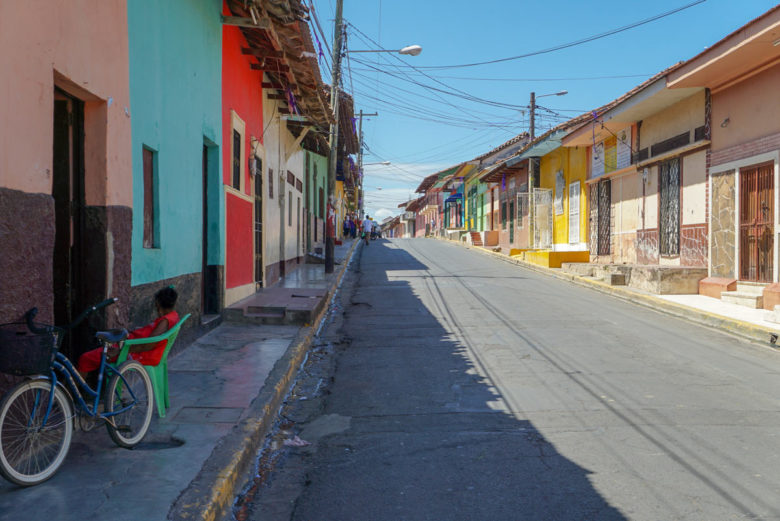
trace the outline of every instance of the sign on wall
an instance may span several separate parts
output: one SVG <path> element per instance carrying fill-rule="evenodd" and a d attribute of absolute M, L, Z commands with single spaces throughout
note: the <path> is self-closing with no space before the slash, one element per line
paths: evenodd
<path fill-rule="evenodd" d="M 591 163 L 591 178 L 596 178 L 608 173 L 625 168 L 631 165 L 632 154 L 631 143 L 631 127 L 628 127 L 600 142 L 595 144 L 592 148 Z"/>
<path fill-rule="evenodd" d="M 602 176 L 604 173 L 604 142 L 599 142 L 593 146 L 592 150 L 591 165 L 591 177 L 596 178 Z"/>
<path fill-rule="evenodd" d="M 630 166 L 631 162 L 631 127 L 622 130 L 617 133 L 617 162 L 616 166 L 618 170 Z"/>
<path fill-rule="evenodd" d="M 604 170 L 606 174 L 614 171 L 617 169 L 617 152 L 616 145 L 617 141 L 616 137 L 612 136 L 604 140 Z"/>
<path fill-rule="evenodd" d="M 563 214 L 563 199 L 565 187 L 565 180 L 563 170 L 556 171 L 554 206 L 555 214 L 559 215 Z"/>

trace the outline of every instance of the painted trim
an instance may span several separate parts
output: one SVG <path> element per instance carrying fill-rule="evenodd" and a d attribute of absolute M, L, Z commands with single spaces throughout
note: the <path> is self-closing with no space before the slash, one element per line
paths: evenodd
<path fill-rule="evenodd" d="M 553 243 L 553 251 L 559 252 L 582 251 L 589 251 L 588 245 L 582 241 L 578 243 Z"/>
<path fill-rule="evenodd" d="M 593 178 L 588 178 L 583 182 L 587 185 L 596 184 L 601 180 L 617 178 L 627 175 L 639 172 L 637 164 L 634 164 L 619 170 L 618 170 Z"/>
<path fill-rule="evenodd" d="M 734 170 L 735 195 L 734 210 L 735 250 L 734 261 L 734 277 L 738 282 L 740 278 L 739 262 L 740 256 L 740 207 L 740 184 L 739 167 Z"/>
<path fill-rule="evenodd" d="M 707 265 L 708 273 L 708 277 L 712 277 L 712 234 L 713 194 L 713 185 L 711 172 L 707 171 L 706 174 L 707 178 L 708 194 L 707 193 L 708 201 L 709 214 L 707 217 L 707 223 L 708 230 L 707 234 L 708 240 L 708 261 Z"/>
<path fill-rule="evenodd" d="M 774 244 L 773 261 L 773 282 L 778 282 L 778 273 L 779 269 L 778 262 L 778 255 L 780 252 L 780 245 L 778 245 L 778 221 L 778 203 L 780 200 L 780 190 L 778 190 L 778 183 L 780 172 L 780 161 L 774 161 L 774 180 L 773 178 L 774 185 L 773 189 L 774 193 L 774 214 L 775 214 L 773 226 L 773 240 Z"/>
<path fill-rule="evenodd" d="M 243 200 L 247 202 L 254 203 L 254 199 L 246 194 L 237 190 L 229 185 L 223 185 L 224 189 L 226 195 L 230 194 Z"/>
<path fill-rule="evenodd" d="M 778 254 L 780 254 L 780 245 L 778 245 L 778 228 L 780 228 L 780 219 L 778 215 L 778 205 L 780 201 L 780 196 L 778 188 L 778 181 L 780 181 L 780 149 L 725 163 L 710 167 L 710 179 L 714 175 L 727 173 L 733 170 L 735 178 L 735 220 L 734 224 L 735 236 L 735 262 L 734 271 L 736 280 L 740 280 L 739 266 L 740 252 L 739 246 L 740 238 L 739 208 L 740 196 L 739 192 L 741 169 L 765 163 L 772 162 L 774 167 L 774 180 L 775 216 L 774 223 L 773 281 L 777 283 L 780 272 L 780 267 L 778 263 Z M 710 199 L 713 193 L 710 189 Z"/>
<path fill-rule="evenodd" d="M 239 133 L 241 142 L 239 154 L 240 162 L 240 180 L 239 189 L 234 189 L 242 193 L 246 193 L 246 173 L 248 156 L 246 153 L 246 125 L 243 119 L 232 109 L 230 112 L 231 118 L 230 149 L 230 185 L 232 188 L 233 176 L 233 166 L 232 161 L 235 156 L 233 148 L 233 130 Z"/>
<path fill-rule="evenodd" d="M 774 151 L 768 152 L 729 162 L 710 166 L 710 173 L 715 174 L 724 173 L 731 170 L 735 171 L 741 168 L 762 163 L 767 163 L 771 161 L 775 161 L 775 164 L 780 163 L 780 150 L 776 150 Z"/>
<path fill-rule="evenodd" d="M 244 285 L 225 289 L 225 303 L 224 307 L 226 308 L 247 297 L 255 293 L 255 283 L 253 282 Z"/>
<path fill-rule="evenodd" d="M 263 228 L 261 231 L 262 243 L 260 247 L 261 251 L 261 277 L 259 281 L 255 280 L 255 286 L 258 282 L 264 287 L 266 287 L 266 269 L 265 265 L 266 251 L 266 234 L 265 225 L 267 222 L 267 208 L 269 200 L 265 178 L 267 171 L 266 149 L 263 142 L 261 141 L 262 137 L 250 136 L 250 145 L 252 137 L 259 140 L 250 154 L 260 158 L 261 164 L 255 176 L 252 176 L 251 183 L 251 195 L 253 227 L 257 221 L 255 199 L 256 199 L 255 192 L 256 184 L 259 180 L 262 186 L 261 191 L 261 200 L 262 212 L 261 221 Z M 253 261 L 252 265 L 253 277 L 256 278 L 254 257 L 256 249 L 256 234 L 253 229 L 252 237 L 253 245 Z"/>
<path fill-rule="evenodd" d="M 711 140 L 702 140 L 673 150 L 638 163 L 636 165 L 637 169 L 652 166 L 656 164 L 673 158 L 679 156 L 688 155 L 701 149 L 711 145 Z"/>

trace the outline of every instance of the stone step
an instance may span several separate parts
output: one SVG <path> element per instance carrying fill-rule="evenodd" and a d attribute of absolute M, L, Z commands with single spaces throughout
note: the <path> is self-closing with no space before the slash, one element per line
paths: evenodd
<path fill-rule="evenodd" d="M 763 283 L 749 282 L 737 281 L 737 292 L 753 294 L 758 295 L 763 295 L 763 291 L 767 286 L 769 284 Z"/>
<path fill-rule="evenodd" d="M 741 305 L 753 309 L 759 309 L 763 307 L 763 296 L 754 293 L 735 291 L 721 292 L 721 300 L 725 302 Z"/>
<path fill-rule="evenodd" d="M 286 306 L 275 306 L 271 305 L 261 306 L 256 306 L 250 305 L 245 308 L 245 314 L 249 314 L 253 315 L 258 314 L 279 315 L 283 316 L 287 308 Z"/>

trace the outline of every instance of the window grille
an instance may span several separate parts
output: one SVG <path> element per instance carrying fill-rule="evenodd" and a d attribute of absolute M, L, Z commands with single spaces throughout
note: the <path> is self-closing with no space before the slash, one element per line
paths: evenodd
<path fill-rule="evenodd" d="M 679 157 L 659 164 L 659 190 L 660 194 L 659 233 L 660 255 L 678 255 L 680 243 L 680 180 Z"/>
<path fill-rule="evenodd" d="M 610 180 L 605 180 L 598 183 L 598 250 L 597 248 L 598 255 L 610 255 L 611 227 L 611 184 Z"/>

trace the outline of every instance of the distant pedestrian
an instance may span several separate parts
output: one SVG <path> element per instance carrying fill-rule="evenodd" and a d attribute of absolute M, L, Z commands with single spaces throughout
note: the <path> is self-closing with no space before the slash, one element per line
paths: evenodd
<path fill-rule="evenodd" d="M 349 225 L 350 223 L 350 228 L 349 232 L 352 239 L 356 238 L 356 226 L 355 222 L 353 218 L 350 218 Z"/>
<path fill-rule="evenodd" d="M 369 243 L 370 235 L 373 229 L 373 222 L 368 215 L 363 221 L 362 232 L 363 230 L 362 237 L 365 241 L 365 244 L 368 245 Z"/>

